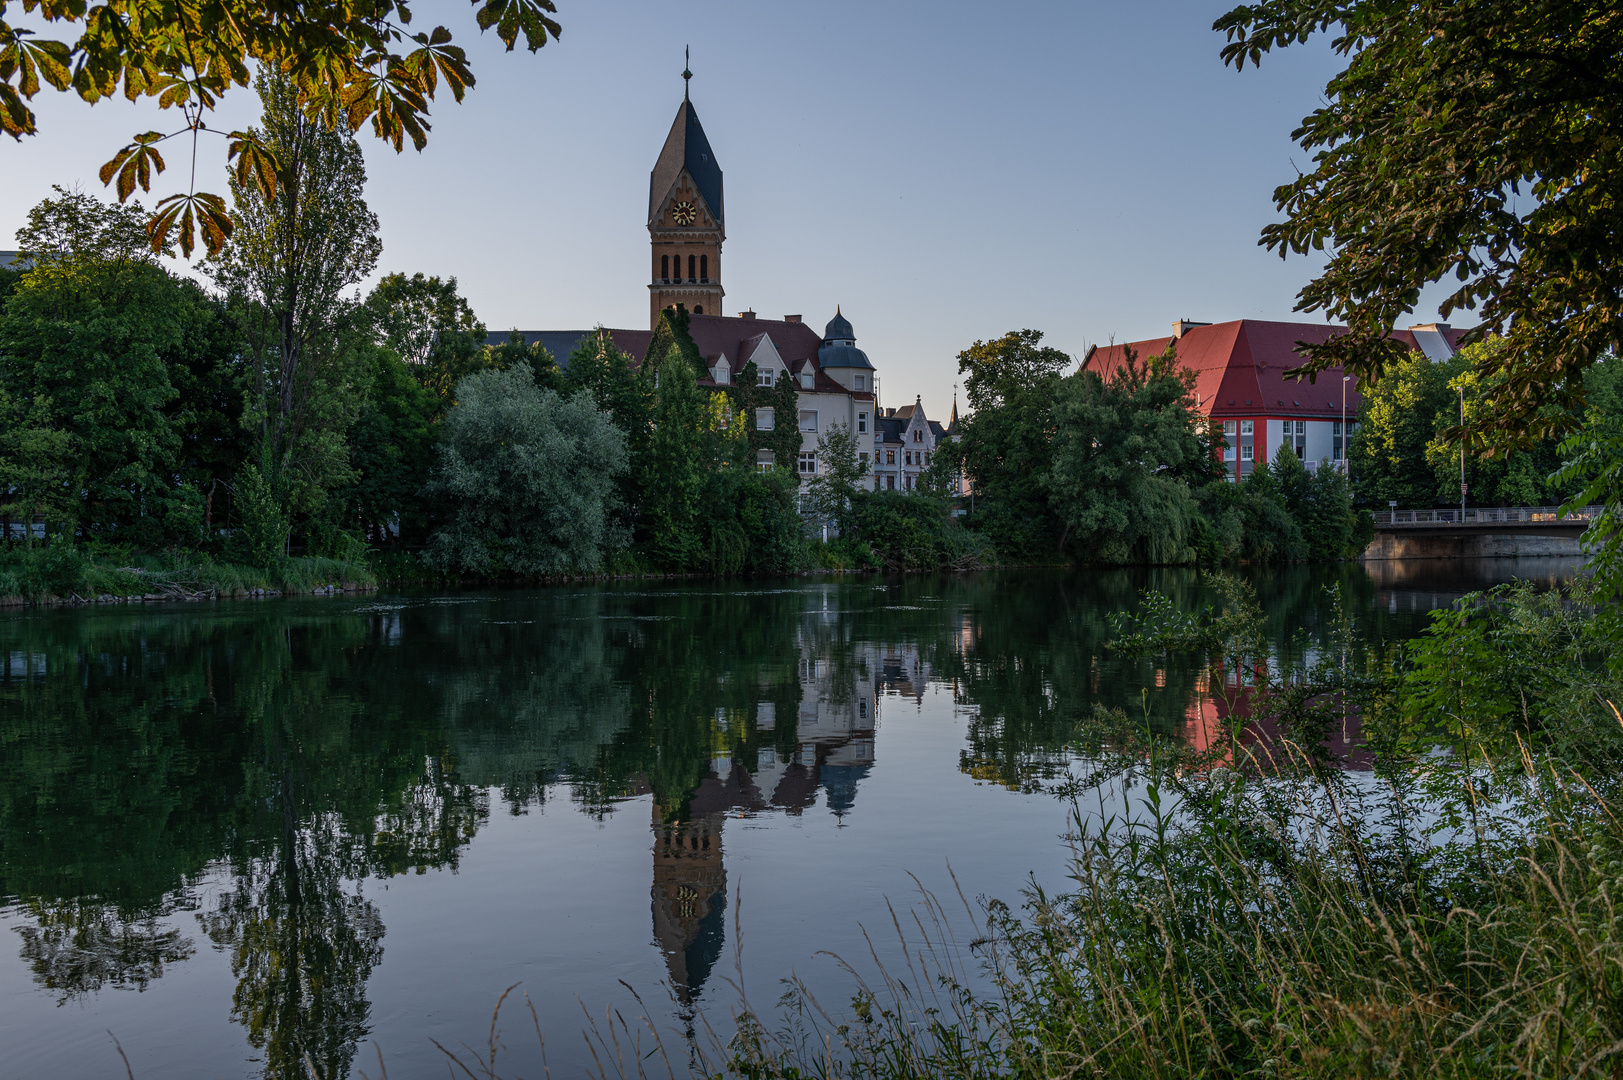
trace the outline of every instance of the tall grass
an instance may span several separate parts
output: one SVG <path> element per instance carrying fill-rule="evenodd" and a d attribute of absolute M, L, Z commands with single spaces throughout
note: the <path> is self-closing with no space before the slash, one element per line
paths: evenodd
<path fill-rule="evenodd" d="M 327 588 L 371 587 L 377 583 L 373 571 L 365 562 L 313 557 L 284 559 L 269 569 L 219 561 L 193 552 L 173 551 L 160 554 L 138 554 L 111 548 L 86 548 L 62 540 L 30 547 L 0 547 L 0 603 L 42 603 L 147 597 L 177 600 L 245 596 L 255 592 L 308 593 Z"/>

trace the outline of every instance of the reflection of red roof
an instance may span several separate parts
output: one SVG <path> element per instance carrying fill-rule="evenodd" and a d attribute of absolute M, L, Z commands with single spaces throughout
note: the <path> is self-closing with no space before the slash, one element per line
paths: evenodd
<path fill-rule="evenodd" d="M 1285 377 L 1284 372 L 1304 362 L 1296 343 L 1319 344 L 1345 331 L 1344 327 L 1321 324 L 1274 322 L 1245 319 L 1187 329 L 1176 344 L 1180 364 L 1197 372 L 1196 393 L 1201 413 L 1220 417 L 1291 416 L 1339 418 L 1342 410 L 1341 367 L 1320 371 L 1316 382 Z M 1137 342 L 1097 347 L 1085 359 L 1082 367 L 1107 377 L 1122 363 L 1127 349 L 1133 349 L 1140 362 L 1164 352 L 1173 339 L 1165 337 Z M 1346 412 L 1355 413 L 1362 398 L 1350 384 L 1346 396 Z M 1397 331 L 1391 336 L 1412 348 L 1419 348 L 1409 331 Z M 1443 331 L 1455 348 L 1462 331 Z"/>

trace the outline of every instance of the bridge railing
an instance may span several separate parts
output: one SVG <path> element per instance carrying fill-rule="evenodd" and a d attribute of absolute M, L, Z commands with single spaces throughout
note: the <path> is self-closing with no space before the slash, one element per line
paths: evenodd
<path fill-rule="evenodd" d="M 1377 511 L 1373 515 L 1376 528 L 1389 528 L 1455 526 L 1476 527 L 1498 524 L 1535 524 L 1546 523 L 1577 524 L 1589 522 L 1600 514 L 1602 506 L 1591 506 L 1575 510 L 1562 518 L 1557 506 L 1536 507 L 1493 507 L 1458 509 L 1433 509 Z"/>

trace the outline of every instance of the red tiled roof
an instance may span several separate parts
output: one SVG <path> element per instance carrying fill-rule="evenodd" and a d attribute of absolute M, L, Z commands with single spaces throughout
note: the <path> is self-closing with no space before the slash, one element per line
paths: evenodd
<path fill-rule="evenodd" d="M 1329 368 L 1319 373 L 1316 382 L 1285 377 L 1284 372 L 1304 362 L 1296 343 L 1319 344 L 1345 331 L 1344 327 L 1322 324 L 1276 322 L 1245 319 L 1187 329 L 1177 343 L 1179 364 L 1197 372 L 1195 391 L 1201 412 L 1215 416 L 1313 416 L 1338 419 L 1342 412 L 1341 367 Z M 1140 362 L 1165 351 L 1172 338 L 1165 337 L 1092 349 L 1081 366 L 1107 377 L 1124 359 L 1126 350 L 1133 349 Z M 1352 384 L 1347 385 L 1346 410 L 1349 415 L 1357 411 L 1362 398 Z M 1409 331 L 1397 331 L 1392 336 L 1412 348 L 1418 347 Z M 1445 330 L 1450 345 L 1456 347 L 1463 330 Z"/>

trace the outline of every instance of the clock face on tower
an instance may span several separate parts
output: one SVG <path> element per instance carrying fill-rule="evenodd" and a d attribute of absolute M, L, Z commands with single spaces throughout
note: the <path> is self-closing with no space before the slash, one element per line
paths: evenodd
<path fill-rule="evenodd" d="M 686 226 L 692 224 L 696 217 L 695 207 L 691 202 L 682 201 L 674 204 L 672 208 L 672 216 L 676 224 Z"/>

